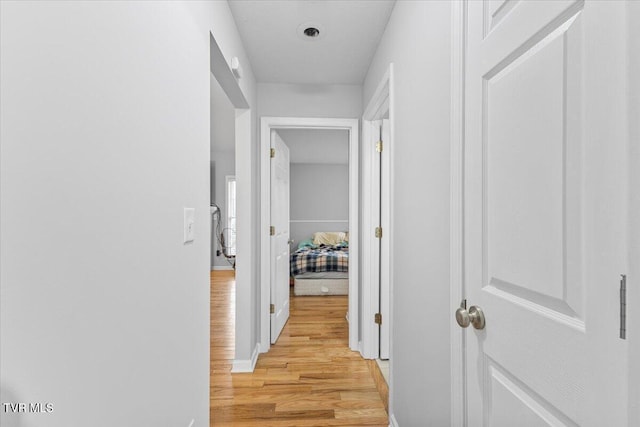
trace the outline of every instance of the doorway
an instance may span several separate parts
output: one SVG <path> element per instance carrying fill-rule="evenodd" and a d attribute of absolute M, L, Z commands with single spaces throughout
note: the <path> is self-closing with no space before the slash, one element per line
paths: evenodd
<path fill-rule="evenodd" d="M 359 246 L 358 209 L 359 205 L 358 144 L 358 119 L 302 118 L 280 117 L 264 117 L 261 121 L 261 274 L 261 294 L 259 311 L 260 331 L 260 353 L 268 352 L 271 345 L 271 322 L 272 268 L 271 264 L 272 253 L 270 232 L 271 228 L 271 179 L 270 175 L 271 149 L 271 137 L 274 130 L 296 129 L 341 130 L 348 132 L 349 172 L 349 201 L 348 214 L 349 256 L 351 260 L 358 260 Z M 358 268 L 349 268 L 348 277 L 348 304 L 349 348 L 354 351 L 358 351 L 358 326 L 359 312 Z M 357 261 L 351 264 L 357 266 Z"/>
<path fill-rule="evenodd" d="M 236 248 L 235 239 L 236 234 L 235 225 L 235 213 L 236 209 L 235 196 L 235 110 L 216 78 L 211 74 L 210 79 L 210 176 L 211 252 L 211 271 L 230 271 L 234 269 Z"/>
<path fill-rule="evenodd" d="M 283 297 L 317 297 L 319 304 L 322 297 L 337 296 L 336 300 L 348 300 L 348 269 L 357 267 L 357 261 L 350 257 L 349 228 L 349 131 L 342 129 L 280 129 L 272 131 L 272 144 L 275 149 L 275 156 L 271 158 L 272 173 L 282 161 L 289 160 L 289 196 L 287 200 L 277 201 L 275 196 L 278 182 L 272 174 L 271 187 L 272 192 L 271 221 L 276 227 L 274 240 L 284 231 L 289 237 L 283 277 L 277 277 L 277 268 L 272 268 L 272 298 L 275 308 L 272 324 L 271 342 L 275 343 L 281 329 L 277 319 L 282 316 L 284 305 L 278 302 L 276 289 L 282 288 Z M 284 214 L 281 208 L 288 209 L 286 213 L 288 222 L 282 230 L 278 226 L 276 216 Z M 273 276 L 276 270 L 275 282 Z"/>
<path fill-rule="evenodd" d="M 362 164 L 363 188 L 363 229 L 376 231 L 363 234 L 362 268 L 363 298 L 362 353 L 365 358 L 384 360 L 390 359 L 391 328 L 392 316 L 391 310 L 392 288 L 391 274 L 393 265 L 391 247 L 393 236 L 391 223 L 392 211 L 392 184 L 393 126 L 392 92 L 393 82 L 393 64 L 390 64 L 386 74 L 382 78 L 363 115 Z"/>
<path fill-rule="evenodd" d="M 211 206 L 209 226 L 213 228 L 215 210 L 220 220 L 221 226 L 219 230 L 209 230 L 211 270 L 230 270 L 223 273 L 233 275 L 233 286 L 230 291 L 234 293 L 230 299 L 234 306 L 230 311 L 234 317 L 234 324 L 231 329 L 234 357 L 247 346 L 245 336 L 237 332 L 251 330 L 248 326 L 254 318 L 250 316 L 237 316 L 237 307 L 247 307 L 252 299 L 252 264 L 254 260 L 251 228 L 253 203 L 251 195 L 253 177 L 250 165 L 238 160 L 240 155 L 247 152 L 247 147 L 251 147 L 252 123 L 252 113 L 248 102 L 243 93 L 238 80 L 232 71 L 213 35 L 210 33 L 210 90 L 211 126 L 211 174 L 210 203 L 218 206 Z M 236 221 L 239 225 L 237 236 L 234 229 Z M 242 260 L 240 264 L 234 266 L 235 259 Z M 238 362 L 242 369 L 244 359 Z"/>

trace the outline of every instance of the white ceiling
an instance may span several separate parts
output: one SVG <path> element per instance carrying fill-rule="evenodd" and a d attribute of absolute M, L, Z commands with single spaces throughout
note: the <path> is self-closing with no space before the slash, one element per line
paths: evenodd
<path fill-rule="evenodd" d="M 290 163 L 311 163 L 334 164 L 348 164 L 349 155 L 348 148 L 349 134 L 347 130 L 300 129 L 281 129 L 276 131 L 288 147 L 290 151 Z"/>
<path fill-rule="evenodd" d="M 308 84 L 362 84 L 374 53 L 389 19 L 396 0 L 230 0 L 229 4 L 258 82 Z M 298 33 L 308 26 L 315 26 L 321 30 L 318 38 L 307 38 Z"/>

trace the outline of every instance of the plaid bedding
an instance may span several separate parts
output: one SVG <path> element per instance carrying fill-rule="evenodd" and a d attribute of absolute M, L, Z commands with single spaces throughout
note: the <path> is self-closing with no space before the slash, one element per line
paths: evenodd
<path fill-rule="evenodd" d="M 291 253 L 290 264 L 291 275 L 294 276 L 309 272 L 348 272 L 348 246 L 328 246 L 322 245 L 317 248 L 305 248 L 299 249 L 292 254 Z"/>

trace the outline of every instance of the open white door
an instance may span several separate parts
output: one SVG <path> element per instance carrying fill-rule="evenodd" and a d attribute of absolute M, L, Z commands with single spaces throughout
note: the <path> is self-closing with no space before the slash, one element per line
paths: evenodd
<path fill-rule="evenodd" d="M 467 305 L 481 307 L 487 322 L 483 330 L 466 329 L 467 418 L 468 426 L 627 426 L 627 342 L 620 338 L 620 278 L 626 273 L 627 151 L 625 85 L 625 55 L 626 49 L 625 2 L 569 1 L 468 1 L 464 184 L 464 277 Z"/>
<path fill-rule="evenodd" d="M 376 238 L 371 240 L 370 277 L 373 286 L 371 295 L 374 300 L 376 326 L 372 335 L 375 358 L 389 359 L 390 323 L 390 283 L 389 264 L 390 250 L 389 239 L 390 197 L 389 172 L 390 162 L 384 148 L 389 140 L 389 119 L 371 121 L 372 132 L 368 147 L 374 154 L 371 163 L 371 179 L 370 188 L 371 199 L 370 214 Z"/>
<path fill-rule="evenodd" d="M 389 143 L 390 136 L 389 119 L 382 119 L 368 122 L 369 130 L 367 134 L 366 149 L 373 154 L 365 159 L 369 164 L 369 179 L 365 201 L 368 207 L 365 214 L 367 222 L 371 226 L 372 232 L 370 238 L 365 238 L 364 259 L 370 262 L 365 264 L 365 271 L 364 279 L 370 289 L 370 309 L 372 313 L 372 327 L 368 336 L 366 334 L 365 357 L 384 359 L 389 359 L 390 333 L 391 320 L 390 309 L 390 214 L 391 210 L 390 189 L 390 157 L 386 148 Z"/>
<path fill-rule="evenodd" d="M 272 226 L 271 233 L 271 315 L 271 344 L 276 342 L 289 317 L 289 206 L 290 191 L 289 174 L 290 161 L 289 156 L 289 149 L 275 131 L 271 131 L 271 147 L 272 151 L 271 160 L 271 222 Z"/>
<path fill-rule="evenodd" d="M 375 313 L 371 318 L 372 324 L 369 347 L 371 351 L 367 357 L 380 358 L 381 326 L 387 320 L 382 318 L 380 303 L 381 299 L 381 284 L 380 280 L 381 260 L 381 231 L 379 235 L 377 230 L 382 227 L 381 218 L 381 165 L 382 133 L 382 120 L 371 121 L 370 135 L 365 148 L 373 153 L 370 159 L 370 181 L 369 185 L 370 205 L 368 213 L 370 217 L 371 231 L 370 246 L 368 250 L 370 257 L 369 272 L 367 277 L 370 281 L 371 310 Z"/>

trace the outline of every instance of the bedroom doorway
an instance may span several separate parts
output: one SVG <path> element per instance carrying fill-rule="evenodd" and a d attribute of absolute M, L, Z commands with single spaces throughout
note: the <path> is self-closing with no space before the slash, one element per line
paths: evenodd
<path fill-rule="evenodd" d="M 349 238 L 349 131 L 341 129 L 272 129 L 270 158 L 271 182 L 270 232 L 271 242 L 271 344 L 275 344 L 290 316 L 290 297 L 337 296 L 324 301 L 328 303 L 333 300 L 348 302 Z M 322 297 L 314 302 L 320 303 Z"/>
<path fill-rule="evenodd" d="M 307 193 L 300 205 L 291 209 L 290 233 L 288 238 L 289 250 L 296 250 L 302 242 L 312 240 L 315 232 L 330 231 L 342 232 L 342 246 L 348 238 L 348 258 L 353 260 L 342 282 L 348 289 L 348 304 L 349 348 L 354 351 L 358 350 L 359 295 L 358 290 L 358 222 L 359 200 L 358 143 L 358 119 L 350 119 L 264 117 L 261 122 L 261 292 L 259 312 L 260 316 L 260 352 L 268 352 L 272 342 L 272 320 L 282 324 L 282 316 L 288 301 L 272 299 L 274 289 L 280 289 L 285 275 L 273 260 L 282 254 L 273 247 L 274 239 L 278 234 L 277 226 L 273 228 L 273 199 L 271 181 L 273 139 L 279 139 L 282 143 L 291 145 L 292 175 L 298 176 L 319 188 L 318 181 L 324 170 L 326 175 L 325 183 L 343 175 L 348 178 L 348 186 L 343 182 L 347 203 L 345 211 L 322 214 L 328 218 L 311 217 L 309 209 L 304 214 L 306 205 L 314 203 Z M 340 151 L 330 150 L 318 142 L 335 138 L 340 139 L 340 134 L 343 138 L 347 164 L 335 164 L 335 159 L 331 160 L 331 152 L 340 155 Z M 303 283 L 299 289 L 309 291 L 305 286 L 317 287 L 313 292 L 332 292 L 337 277 L 331 277 L 327 283 L 317 286 L 319 282 Z M 300 150 L 300 139 L 303 132 L 315 132 L 306 136 L 308 150 Z M 292 176 L 292 194 L 303 194 L 298 187 L 298 180 L 294 185 Z M 335 183 L 324 188 L 329 192 L 338 193 Z M 289 265 L 287 261 L 286 289 L 289 289 Z M 281 291 L 274 293 L 280 297 L 289 296 L 288 292 Z M 325 165 L 312 163 L 322 158 Z M 305 162 L 310 164 L 302 166 Z"/>

